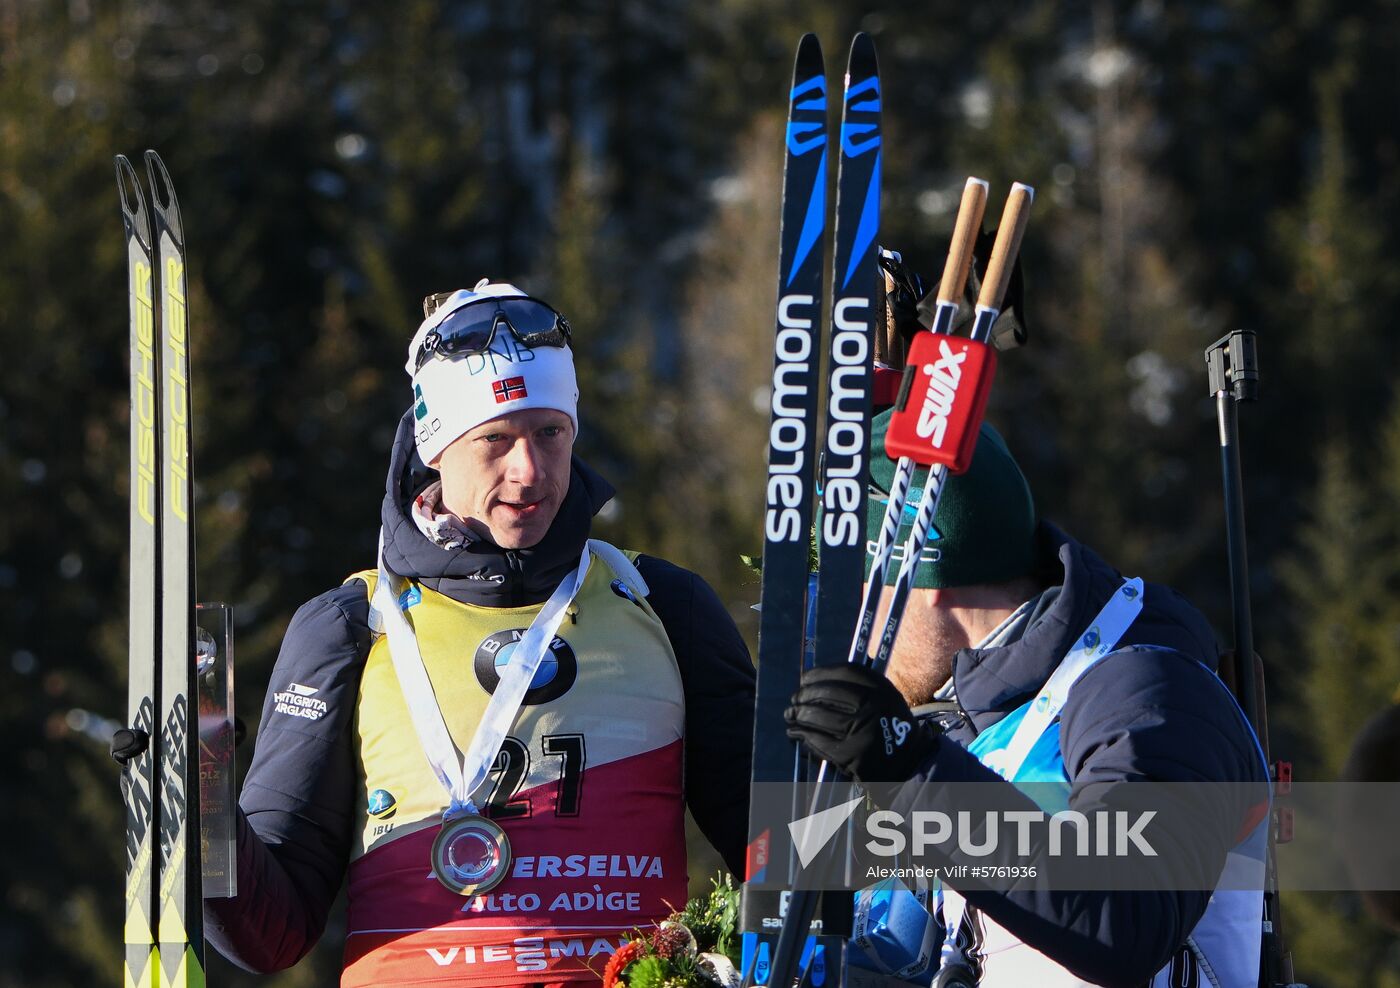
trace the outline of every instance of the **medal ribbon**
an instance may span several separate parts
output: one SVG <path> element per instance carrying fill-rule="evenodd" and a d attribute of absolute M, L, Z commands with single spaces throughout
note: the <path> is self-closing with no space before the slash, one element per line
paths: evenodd
<path fill-rule="evenodd" d="M 460 759 L 435 697 L 412 626 L 404 612 L 398 590 L 399 579 L 388 568 L 384 558 L 384 533 L 381 527 L 378 555 L 378 576 L 372 602 L 384 625 L 393 664 L 422 748 L 451 801 L 444 820 L 465 812 L 479 812 L 471 797 L 489 775 L 526 694 L 570 604 L 582 586 L 590 565 L 590 550 L 586 544 L 577 568 L 565 577 L 540 610 L 510 656 L 464 756 Z"/>
<path fill-rule="evenodd" d="M 1067 701 L 1071 688 L 1079 678 L 1114 648 L 1142 610 L 1144 586 L 1141 578 L 1125 579 L 1065 656 L 1027 709 L 1006 747 L 982 757 L 983 762 L 1008 781 L 1014 781 L 1031 749 L 1058 715 Z M 941 886 L 937 892 L 937 909 L 942 914 L 945 931 L 939 970 L 947 970 L 958 964 L 970 967 L 959 936 L 968 903 L 960 894 L 949 897 Z"/>
<path fill-rule="evenodd" d="M 1006 747 L 986 762 L 1006 780 L 1014 781 L 1025 759 L 1036 742 L 1059 714 L 1068 699 L 1070 690 L 1080 677 L 1114 648 L 1142 610 L 1144 585 L 1140 577 L 1125 580 L 1091 622 L 1089 627 L 1066 655 L 1030 705 Z"/>

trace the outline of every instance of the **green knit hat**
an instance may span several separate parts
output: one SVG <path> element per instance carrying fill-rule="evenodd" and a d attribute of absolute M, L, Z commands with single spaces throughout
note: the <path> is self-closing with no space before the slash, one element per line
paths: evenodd
<path fill-rule="evenodd" d="M 916 588 L 943 588 L 1005 582 L 1031 573 L 1034 568 L 1036 513 L 1030 488 L 998 431 L 983 423 L 970 468 L 963 474 L 951 476 L 946 482 L 921 563 L 916 571 Z M 877 415 L 872 422 L 871 459 L 871 483 L 868 490 L 867 576 L 882 523 L 897 463 L 885 456 L 885 438 L 893 410 L 888 410 Z M 910 486 L 895 549 L 898 555 L 912 525 L 923 490 L 922 486 Z M 887 571 L 887 583 L 898 573 L 899 560 L 895 558 Z"/>

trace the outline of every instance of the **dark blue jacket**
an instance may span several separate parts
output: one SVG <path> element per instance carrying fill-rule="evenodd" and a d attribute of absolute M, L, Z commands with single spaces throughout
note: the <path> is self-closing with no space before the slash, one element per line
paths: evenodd
<path fill-rule="evenodd" d="M 1099 809 L 1123 809 L 1124 782 L 1245 783 L 1231 786 L 1202 786 L 1187 813 L 1170 814 L 1152 834 L 1160 858 L 1149 860 L 1142 887 L 1158 891 L 1052 891 L 1030 884 L 1014 891 L 962 888 L 969 902 L 1006 929 L 1085 980 L 1104 985 L 1142 985 L 1179 948 L 1204 911 L 1226 855 L 1267 796 L 1265 768 L 1253 734 L 1235 702 L 1215 675 L 1218 653 L 1213 633 L 1203 616 L 1174 590 L 1148 583 L 1142 611 L 1117 646 L 1074 685 L 1060 717 L 1060 748 L 1070 783 L 1069 808 L 1089 815 Z M 1086 547 L 1044 523 L 1038 533 L 1043 557 L 1056 572 L 1045 583 L 1060 583 L 1059 594 L 1049 594 L 1019 640 L 1002 647 L 960 650 L 953 661 L 958 710 L 932 715 L 946 731 L 934 754 L 890 802 L 897 811 L 956 809 L 957 790 L 944 789 L 948 784 L 978 782 L 993 786 L 991 800 L 1004 809 L 1036 809 L 1024 795 L 979 762 L 964 746 L 1034 696 L 1122 581 L 1122 575 Z M 1211 876 L 1205 889 L 1170 891 L 1180 873 Z M 945 863 L 989 864 L 996 859 L 964 857 L 954 852 Z"/>
<path fill-rule="evenodd" d="M 206 900 L 206 934 L 220 953 L 245 969 L 264 972 L 287 968 L 304 956 L 321 936 L 332 903 L 346 873 L 353 837 L 358 789 L 351 727 L 362 668 L 370 647 L 366 586 L 357 580 L 316 597 L 297 610 L 284 638 L 264 706 L 255 755 L 241 794 L 238 820 L 238 897 Z M 735 873 L 743 874 L 755 673 L 745 644 L 715 592 L 697 575 L 658 558 L 641 556 L 636 565 L 651 589 L 647 600 L 663 623 L 679 664 L 686 701 L 686 801 L 699 827 Z M 408 513 L 415 496 L 436 475 L 422 464 L 414 448 L 411 413 L 405 413 L 396 436 L 381 514 L 386 536 L 385 557 L 390 569 L 455 599 L 483 606 L 514 607 L 543 602 L 577 563 L 595 513 L 613 496 L 613 487 L 575 457 L 567 495 L 550 530 L 536 547 L 506 551 L 484 540 L 448 552 L 423 537 Z M 272 696 L 292 683 L 316 683 L 327 711 L 317 720 L 271 716 Z"/>

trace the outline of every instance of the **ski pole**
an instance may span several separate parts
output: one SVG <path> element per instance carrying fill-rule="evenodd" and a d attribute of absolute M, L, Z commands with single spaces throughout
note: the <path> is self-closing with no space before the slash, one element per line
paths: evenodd
<path fill-rule="evenodd" d="M 914 459 L 934 459 L 904 552 L 877 652 L 872 660 L 861 659 L 881 671 L 888 662 L 946 479 L 950 472 L 962 472 L 970 463 L 992 374 L 988 373 L 976 383 L 981 383 L 980 401 L 981 407 L 968 407 L 969 414 L 959 424 L 945 410 L 943 419 L 951 427 L 946 432 L 958 431 L 959 445 L 949 444 L 947 432 L 936 433 L 941 449 L 931 449 L 916 425 L 904 449 L 899 449 L 901 434 L 893 421 L 886 439 L 888 452 L 910 452 Z M 1025 184 L 1014 183 L 1007 200 L 978 302 L 971 341 L 982 346 L 989 370 L 994 370 L 995 358 L 989 344 L 1029 216 L 1034 190 Z M 905 383 L 919 378 L 920 365 L 912 348 Z M 929 378 L 935 391 L 940 383 L 947 389 L 948 381 L 938 382 L 940 368 L 936 357 Z M 951 388 L 959 395 L 973 391 L 959 380 Z M 939 358 L 952 362 L 945 340 Z M 929 336 L 922 341 L 930 343 L 936 338 Z M 954 395 L 946 395 L 951 405 Z M 923 418 L 922 412 L 910 417 Z M 958 457 L 949 460 L 948 452 Z"/>
<path fill-rule="evenodd" d="M 932 436 L 921 436 L 917 424 L 908 429 L 912 434 L 907 450 L 892 450 L 888 441 L 897 435 L 894 422 L 887 436 L 887 451 L 908 452 L 914 462 L 937 462 L 925 492 L 899 575 L 901 582 L 888 614 L 881 643 L 884 660 L 877 659 L 876 669 L 888 659 L 887 642 L 892 642 L 913 581 L 913 574 L 937 501 L 943 478 L 951 465 L 959 473 L 969 465 L 992 375 L 979 372 L 995 370 L 995 355 L 988 343 L 1029 215 L 1033 189 L 1015 182 L 1007 201 L 978 304 L 972 340 L 963 344 L 963 354 L 979 354 L 978 374 L 954 381 L 947 406 L 942 409 L 946 427 Z M 788 988 L 795 976 L 820 892 L 813 889 L 793 889 L 776 946 L 768 984 Z M 921 417 L 918 409 L 909 410 L 911 383 L 931 376 L 934 365 L 923 365 L 919 357 L 949 337 L 921 332 L 911 348 L 905 383 L 901 390 L 904 408 L 896 407 L 896 415 L 917 421 Z M 805 827 L 797 840 L 798 848 L 810 848 L 810 830 L 821 811 L 831 806 L 838 773 L 822 760 L 816 776 Z M 907 552 L 916 535 L 921 539 L 912 555 Z"/>
<path fill-rule="evenodd" d="M 968 277 L 975 243 L 986 205 L 988 182 L 970 176 L 966 182 L 938 294 L 932 333 L 949 334 Z M 897 535 L 909 487 L 915 471 L 915 461 L 909 457 L 901 457 L 897 465 L 855 633 L 848 656 L 847 662 L 865 662 L 872 634 L 876 610 Z"/>

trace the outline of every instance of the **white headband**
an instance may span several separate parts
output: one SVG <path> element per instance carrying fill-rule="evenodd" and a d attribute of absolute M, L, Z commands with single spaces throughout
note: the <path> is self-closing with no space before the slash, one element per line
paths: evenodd
<path fill-rule="evenodd" d="M 578 390 L 571 349 L 564 347 L 525 347 L 505 325 L 499 329 L 487 352 L 448 358 L 433 355 L 415 372 L 417 357 L 426 335 L 464 305 L 489 297 L 525 297 L 525 293 L 512 285 L 482 281 L 471 291 L 457 290 L 420 325 L 410 344 L 405 368 L 413 382 L 416 445 L 421 459 L 431 466 L 447 446 L 477 425 L 508 413 L 533 408 L 555 409 L 569 415 L 577 433 Z"/>

